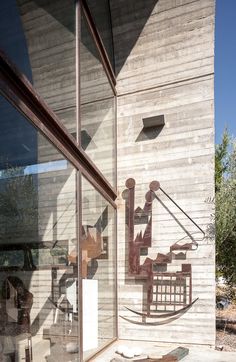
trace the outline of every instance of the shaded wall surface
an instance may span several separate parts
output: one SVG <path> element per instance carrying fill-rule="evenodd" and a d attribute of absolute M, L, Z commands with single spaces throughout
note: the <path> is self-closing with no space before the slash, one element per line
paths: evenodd
<path fill-rule="evenodd" d="M 119 315 L 130 320 L 119 319 L 119 338 L 130 339 L 194 343 L 214 345 L 215 339 L 214 240 L 207 235 L 205 239 L 199 230 L 161 191 L 156 191 L 160 201 L 155 199 L 152 204 L 152 242 L 145 255 L 140 257 L 140 264 L 144 263 L 146 258 L 155 259 L 158 253 L 169 257 L 163 270 L 176 276 L 181 270 L 183 264 L 187 264 L 190 271 L 192 288 L 191 301 L 198 299 L 191 308 L 174 320 L 154 325 L 138 325 L 134 322 L 151 322 L 148 318 L 144 320 L 124 307 L 128 307 L 142 313 L 147 311 L 147 277 L 139 278 L 129 274 L 130 265 L 128 241 L 129 231 L 126 200 L 127 194 L 125 183 L 127 179 L 134 178 L 136 182 L 134 203 L 136 208 L 145 204 L 145 197 L 151 181 L 158 180 L 162 187 L 203 230 L 206 234 L 211 221 L 212 206 L 207 203 L 206 199 L 214 195 L 214 97 L 213 90 L 214 66 L 214 0 L 179 0 L 139 1 L 111 0 L 111 5 L 118 97 L 118 140 L 118 260 Z M 164 126 L 145 129 L 144 119 L 156 116 L 164 118 Z M 171 253 L 174 244 L 182 238 L 181 244 L 191 243 L 190 249 L 177 256 Z M 134 239 L 140 231 L 145 231 L 145 222 L 134 224 Z M 163 296 L 168 302 L 171 286 L 167 280 L 166 291 Z M 180 306 L 165 307 L 160 303 L 160 309 L 179 310 Z M 188 304 L 189 291 L 184 302 Z M 175 296 L 178 303 L 182 297 Z M 156 267 L 161 272 L 161 263 Z M 175 254 L 182 253 L 178 249 Z"/>

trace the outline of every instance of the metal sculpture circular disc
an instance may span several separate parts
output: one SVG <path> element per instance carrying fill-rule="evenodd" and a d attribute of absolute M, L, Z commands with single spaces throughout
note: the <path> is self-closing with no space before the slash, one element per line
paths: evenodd
<path fill-rule="evenodd" d="M 126 187 L 129 189 L 134 187 L 135 185 L 135 180 L 132 178 L 130 178 L 126 180 Z"/>
<path fill-rule="evenodd" d="M 148 203 L 152 203 L 154 199 L 154 195 L 152 191 L 148 191 L 145 196 L 146 202 Z"/>
<path fill-rule="evenodd" d="M 152 181 L 149 185 L 150 190 L 152 191 L 156 191 L 160 188 L 160 184 L 159 181 Z"/>

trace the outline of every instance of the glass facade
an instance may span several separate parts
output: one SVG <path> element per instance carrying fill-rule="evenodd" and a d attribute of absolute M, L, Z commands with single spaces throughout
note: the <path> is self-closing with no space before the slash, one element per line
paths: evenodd
<path fill-rule="evenodd" d="M 96 41 L 96 34 L 90 31 L 94 26 L 90 17 L 83 16 L 89 9 L 84 5 L 85 1 L 51 0 L 10 0 L 0 5 L 0 192 L 0 360 L 11 361 L 84 361 L 116 338 L 117 321 L 116 292 L 116 208 L 114 201 L 116 181 L 116 151 L 115 138 L 116 120 L 114 86 L 108 76 L 109 71 L 100 50 L 103 44 Z M 81 5 L 84 12 L 77 11 Z M 104 10 L 104 17 L 109 15 Z"/>
<path fill-rule="evenodd" d="M 83 148 L 95 164 L 112 185 L 115 186 L 115 97 L 101 61 L 99 53 L 84 17 L 82 17 L 80 53 L 80 86 L 81 108 L 81 143 Z"/>
<path fill-rule="evenodd" d="M 113 42 L 112 33 L 112 28 L 110 12 L 110 4 L 109 0 L 99 0 L 99 2 L 95 0 L 87 0 L 87 3 L 91 12 L 92 16 L 100 35 L 102 38 L 107 54 L 108 54 L 111 65 L 115 68 L 114 59 Z"/>
<path fill-rule="evenodd" d="M 116 293 L 115 276 L 116 278 L 116 266 L 115 219 L 115 211 L 109 204 L 94 188 L 90 183 L 83 178 L 82 181 L 82 241 L 81 245 L 82 251 L 82 267 L 83 289 L 83 299 L 84 303 L 83 318 L 84 327 L 83 344 L 84 352 L 87 357 L 105 345 L 115 337 L 116 331 L 116 300 L 114 297 Z"/>
<path fill-rule="evenodd" d="M 50 107 L 59 117 L 61 121 L 72 135 L 76 137 L 76 61 L 75 10 L 75 4 L 73 0 L 66 1 L 62 0 L 55 1 L 53 0 L 10 0 L 1 4 L 0 13 L 0 26 L 2 31 L 0 33 L 0 47 L 27 77 L 39 94 Z M 9 30 L 9 18 L 11 18 L 11 25 Z"/>
<path fill-rule="evenodd" d="M 76 175 L 76 169 L 15 109 L 1 96 L 0 150 L 1 154 L 0 189 L 0 277 L 1 303 L 0 315 L 1 323 L 1 352 L 6 360 L 19 361 L 27 357 L 27 353 L 32 354 L 32 359 L 38 362 L 59 356 L 63 362 L 68 358 L 68 349 L 71 343 L 78 352 L 78 291 L 76 287 L 78 278 L 77 239 Z M 29 136 L 34 140 L 29 143 Z"/>

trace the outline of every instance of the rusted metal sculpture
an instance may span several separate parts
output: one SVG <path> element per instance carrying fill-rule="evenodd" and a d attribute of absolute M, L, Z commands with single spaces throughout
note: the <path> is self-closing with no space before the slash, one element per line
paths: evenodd
<path fill-rule="evenodd" d="M 161 188 L 159 181 L 152 181 L 149 186 L 149 190 L 145 196 L 145 204 L 143 208 L 139 207 L 135 209 L 135 180 L 131 178 L 126 181 L 126 186 L 128 190 L 128 197 L 126 207 L 126 223 L 128 227 L 129 257 L 129 275 L 139 279 L 146 280 L 146 284 L 147 296 L 146 295 L 147 304 L 145 312 L 140 312 L 127 307 L 127 309 L 136 315 L 144 318 L 165 318 L 165 321 L 151 322 L 144 321 L 140 322 L 131 320 L 125 317 L 122 318 L 133 323 L 138 324 L 160 325 L 171 321 L 177 318 L 184 313 L 196 302 L 198 298 L 192 301 L 192 273 L 191 264 L 183 263 L 180 271 L 172 272 L 167 272 L 168 264 L 171 264 L 174 259 L 185 260 L 187 251 L 197 249 L 198 244 L 187 231 L 187 235 L 191 237 L 191 242 L 183 244 L 184 238 L 171 245 L 169 253 L 165 254 L 157 253 L 156 258 L 152 259 L 147 257 L 141 265 L 141 255 L 148 255 L 148 250 L 152 245 L 152 206 L 154 199 L 160 200 L 156 194 L 157 189 L 165 194 L 196 227 L 205 236 L 204 232 L 178 204 Z M 144 233 L 139 232 L 136 236 L 134 232 L 135 225 L 146 224 Z"/>

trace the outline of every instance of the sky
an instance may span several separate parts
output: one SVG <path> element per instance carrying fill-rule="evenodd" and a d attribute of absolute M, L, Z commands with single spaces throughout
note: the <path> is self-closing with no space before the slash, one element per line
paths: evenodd
<path fill-rule="evenodd" d="M 215 125 L 216 143 L 220 143 L 222 134 L 225 127 L 227 126 L 229 133 L 235 137 L 236 137 L 236 0 L 216 0 L 216 14 L 215 37 Z"/>

